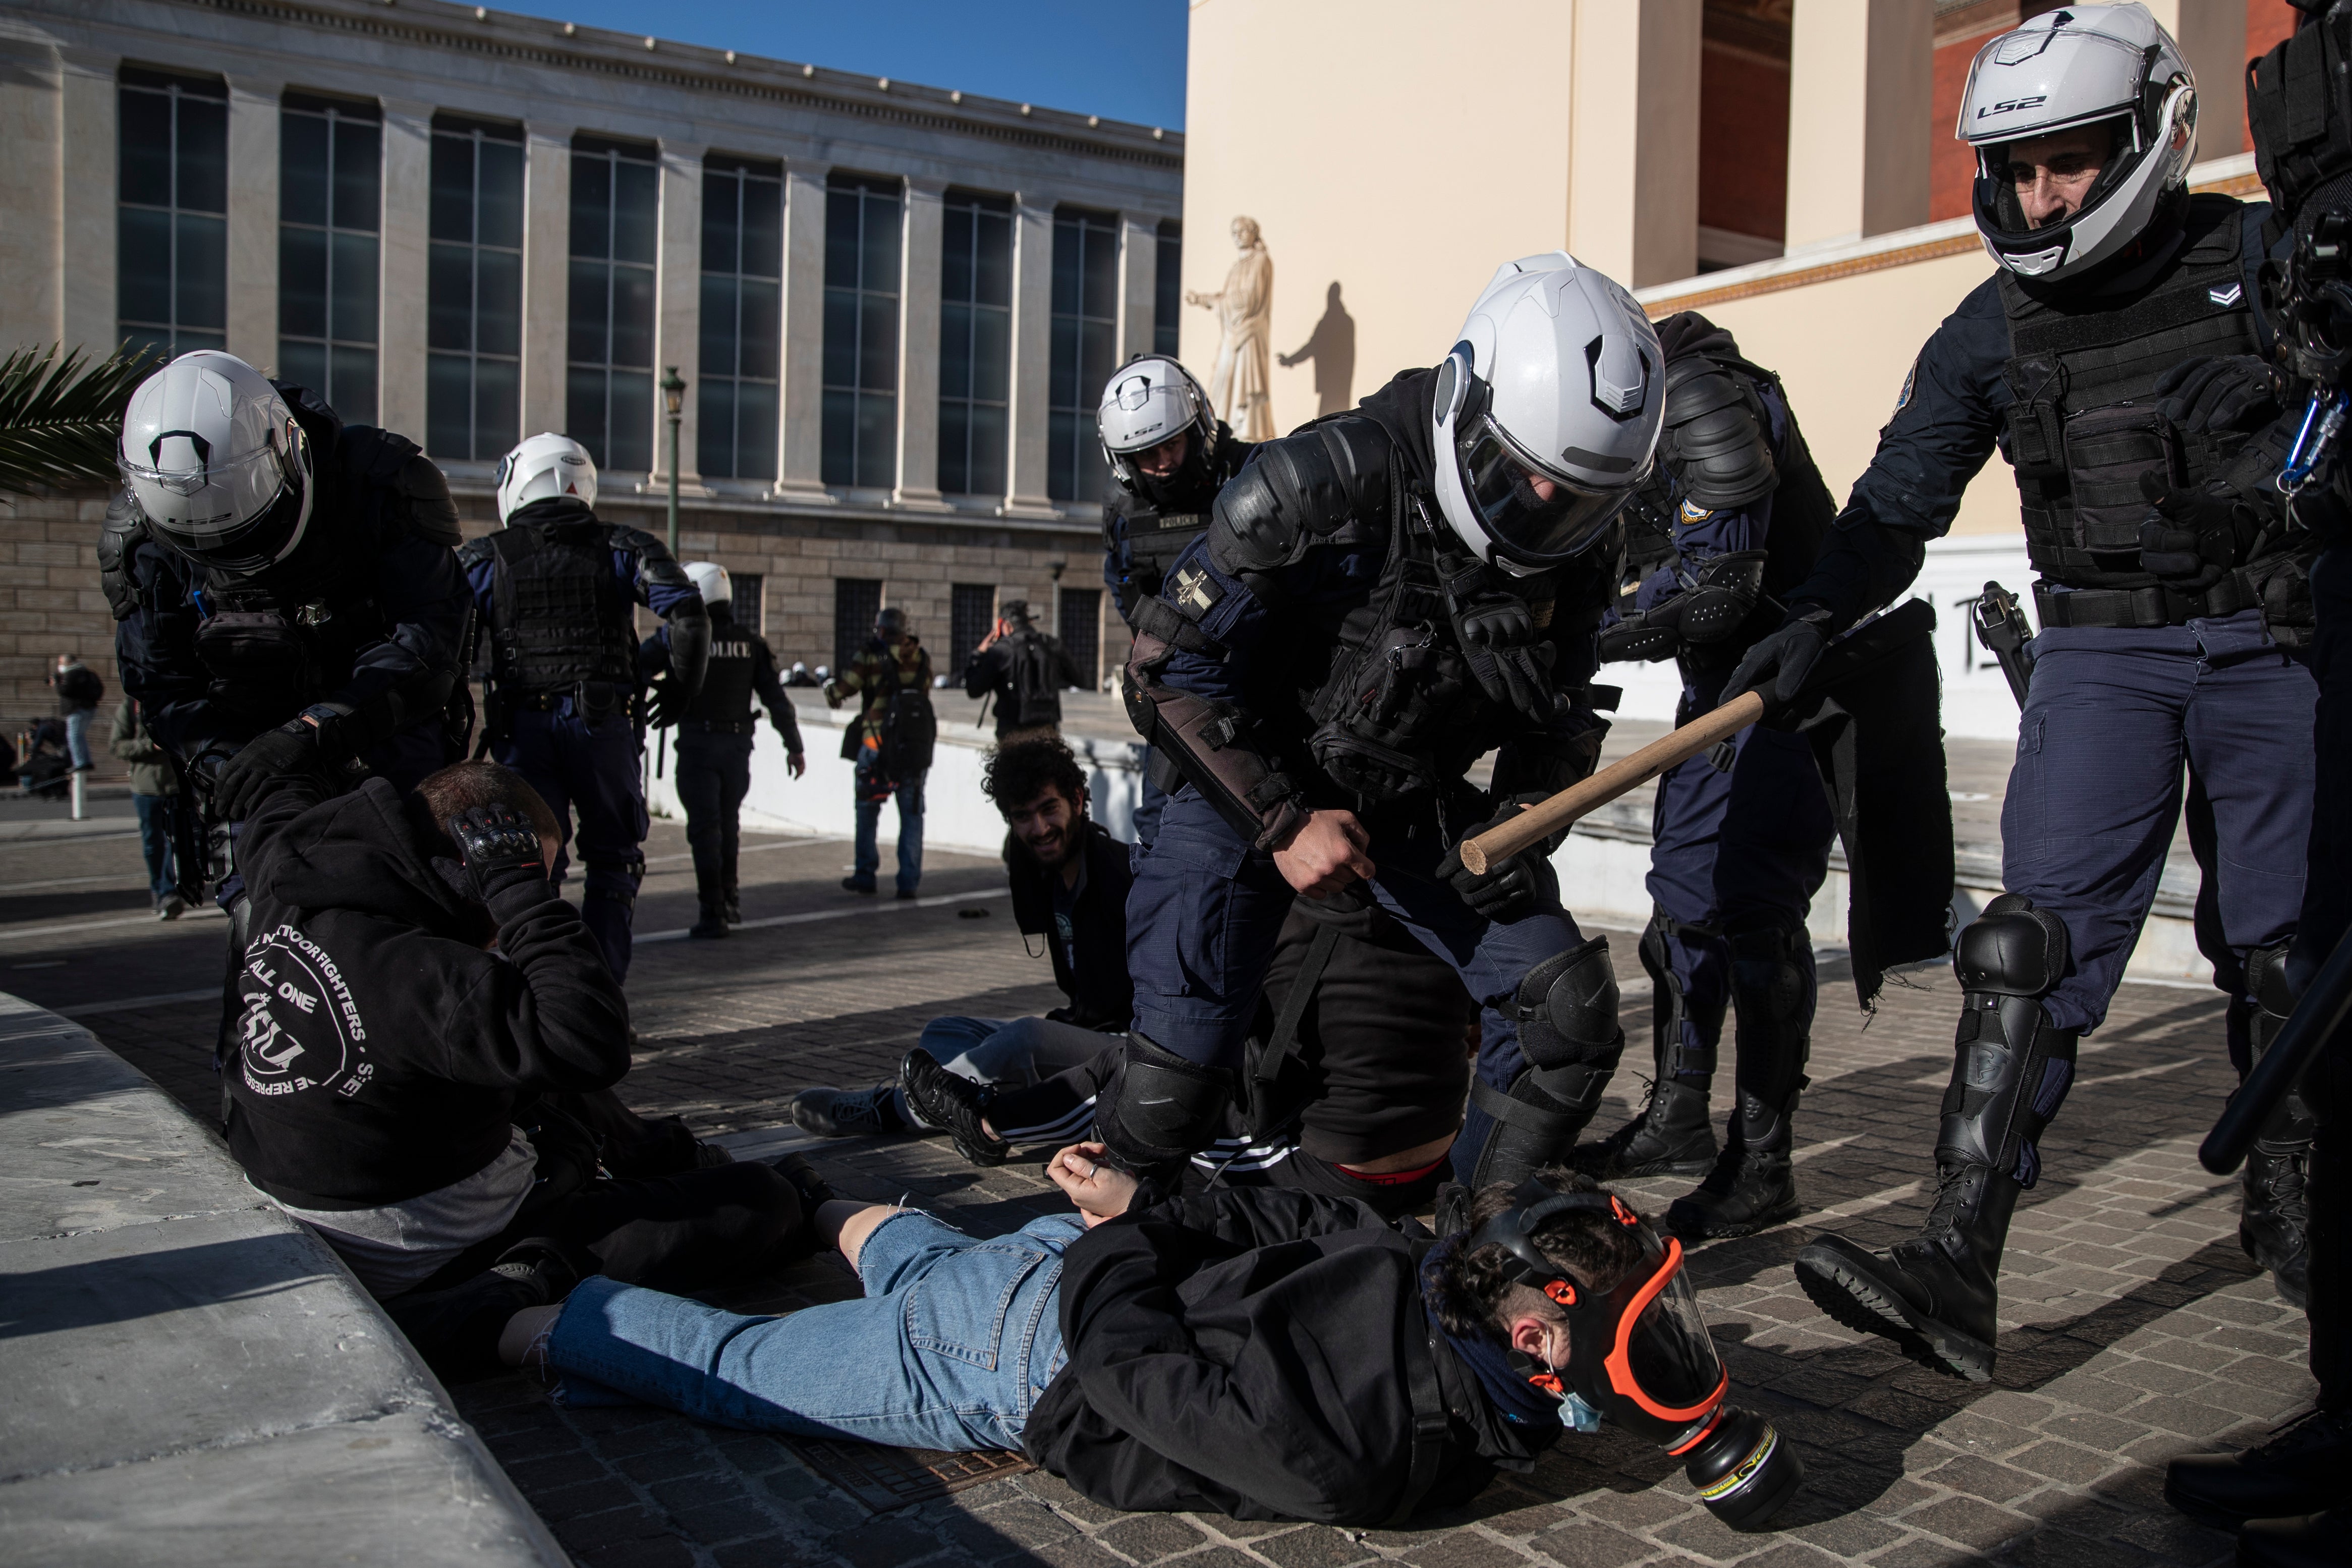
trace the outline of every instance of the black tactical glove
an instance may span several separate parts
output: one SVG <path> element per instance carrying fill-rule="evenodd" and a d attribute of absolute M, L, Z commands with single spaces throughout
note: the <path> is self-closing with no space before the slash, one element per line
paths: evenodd
<path fill-rule="evenodd" d="M 1828 642 L 1821 623 L 1828 612 L 1809 609 L 1751 646 L 1725 683 L 1720 701 L 1728 701 L 1750 689 L 1758 690 L 1770 709 L 1785 708 L 1796 700 L 1812 673 Z"/>
<path fill-rule="evenodd" d="M 1490 700 L 1507 704 L 1537 724 L 1549 721 L 1554 706 L 1550 678 L 1552 645 L 1540 640 L 1531 608 L 1517 595 L 1456 584 L 1448 589 L 1453 623 L 1471 673 Z"/>
<path fill-rule="evenodd" d="M 241 821 L 261 804 L 274 782 L 316 770 L 320 763 L 319 731 L 307 721 L 298 719 L 252 739 L 220 768 L 215 783 L 215 809 L 223 821 Z"/>
<path fill-rule="evenodd" d="M 1486 875 L 1472 873 L 1462 862 L 1458 843 L 1439 864 L 1436 874 L 1449 882 L 1473 912 L 1491 921 L 1505 923 L 1517 919 L 1532 910 L 1539 892 L 1539 868 L 1548 859 L 1552 845 L 1547 840 L 1540 840 L 1500 861 L 1490 859 Z M 1518 815 L 1525 808 L 1548 797 L 1539 793 L 1516 796 L 1495 816 L 1467 831 L 1463 837 L 1472 838 Z"/>
<path fill-rule="evenodd" d="M 463 882 L 468 897 L 486 905 L 493 905 L 501 894 L 530 887 L 545 890 L 546 873 L 540 836 L 527 818 L 505 805 L 474 806 L 449 819 L 445 827 L 459 850 Z"/>
<path fill-rule="evenodd" d="M 2142 476 L 2142 489 L 2153 508 L 2140 528 L 2141 565 L 2168 586 L 2185 594 L 2200 595 L 2212 589 L 2248 552 L 2263 530 L 2263 521 L 2236 487 L 2226 480 L 2212 480 L 2200 487 L 2171 491 L 2163 476 L 2151 472 Z"/>
<path fill-rule="evenodd" d="M 2252 355 L 2194 357 L 2168 368 L 2159 378 L 2154 389 L 2159 412 L 2177 426 L 2204 431 L 2252 431 L 2273 421 L 2280 413 L 2284 377 L 2277 366 Z"/>
<path fill-rule="evenodd" d="M 683 717 L 691 699 L 684 695 L 681 684 L 673 676 L 650 685 L 646 706 L 646 722 L 652 728 L 667 728 L 673 726 Z"/>

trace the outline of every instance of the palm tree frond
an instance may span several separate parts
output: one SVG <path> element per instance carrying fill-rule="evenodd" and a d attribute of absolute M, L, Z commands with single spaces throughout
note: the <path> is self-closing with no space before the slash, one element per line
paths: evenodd
<path fill-rule="evenodd" d="M 66 353 L 59 345 L 20 348 L 0 362 L 0 492 L 30 493 L 37 489 L 110 481 L 114 477 L 117 437 L 130 393 L 161 360 L 152 347 L 132 350 L 127 342 L 111 355 L 92 366 L 82 351 Z"/>

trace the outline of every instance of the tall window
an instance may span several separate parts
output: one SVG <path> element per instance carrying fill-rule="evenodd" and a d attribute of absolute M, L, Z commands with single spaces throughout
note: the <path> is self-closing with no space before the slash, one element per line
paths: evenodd
<path fill-rule="evenodd" d="M 572 142 L 566 432 L 587 447 L 599 467 L 625 470 L 650 470 L 653 452 L 655 304 L 658 207 L 657 153 L 651 147 L 580 135 Z"/>
<path fill-rule="evenodd" d="M 872 636 L 875 623 L 881 608 L 882 581 L 837 577 L 835 583 L 835 623 L 833 671 L 836 676 L 847 668 Z"/>
<path fill-rule="evenodd" d="M 763 574 L 730 572 L 731 617 L 738 627 L 754 633 L 763 633 Z"/>
<path fill-rule="evenodd" d="M 946 492 L 1003 495 L 1007 486 L 1012 243 L 1011 203 L 1003 198 L 951 191 L 946 195 L 942 267 L 939 485 Z"/>
<path fill-rule="evenodd" d="M 524 152 L 520 127 L 438 115 L 433 123 L 428 304 L 427 447 L 436 458 L 496 461 L 516 445 L 520 415 L 520 321 Z"/>
<path fill-rule="evenodd" d="M 136 347 L 153 345 L 168 354 L 226 347 L 226 89 L 219 78 L 193 78 L 123 67 L 119 86 L 118 331 Z"/>
<path fill-rule="evenodd" d="M 782 166 L 715 156 L 705 159 L 703 178 L 698 458 L 698 471 L 706 478 L 773 479 L 777 473 Z"/>
<path fill-rule="evenodd" d="M 899 183 L 836 175 L 827 182 L 822 477 L 825 484 L 886 488 L 894 484 L 901 229 L 901 202 Z"/>
<path fill-rule="evenodd" d="M 315 98 L 289 92 L 281 105 L 278 361 L 280 378 L 314 389 L 348 422 L 374 425 L 377 416 L 378 281 L 381 182 L 381 113 L 374 104 Z"/>
<path fill-rule="evenodd" d="M 995 616 L 995 590 L 992 585 L 956 584 L 950 585 L 950 679 L 961 679 L 980 642 L 990 634 Z"/>
<path fill-rule="evenodd" d="M 1100 499 L 1107 472 L 1096 432 L 1096 414 L 1102 392 L 1117 362 L 1118 228 L 1116 216 L 1065 207 L 1056 212 L 1054 238 L 1049 401 L 1048 496 L 1057 500 L 1087 502 Z"/>
<path fill-rule="evenodd" d="M 1160 222 L 1156 237 L 1156 253 L 1153 343 L 1155 353 L 1173 357 L 1177 354 L 1182 306 L 1181 279 L 1181 222 L 1170 219 Z"/>
<path fill-rule="evenodd" d="M 1099 681 L 1100 620 L 1103 592 L 1098 588 L 1058 588 L 1058 634 L 1074 665 L 1091 688 Z"/>

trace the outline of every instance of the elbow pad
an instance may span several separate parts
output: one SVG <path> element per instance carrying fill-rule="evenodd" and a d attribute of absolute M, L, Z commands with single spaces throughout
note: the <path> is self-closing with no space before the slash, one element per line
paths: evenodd
<path fill-rule="evenodd" d="M 1379 426 L 1367 418 L 1337 419 L 1256 447 L 1247 466 L 1218 492 L 1208 536 L 1209 560 L 1228 576 L 1268 573 L 1297 563 L 1312 545 L 1334 532 L 1350 519 L 1386 510 L 1390 497 L 1391 440 Z"/>
<path fill-rule="evenodd" d="M 1772 491 L 1778 481 L 1767 422 L 1758 397 L 1743 378 L 1705 356 L 1691 355 L 1668 365 L 1660 450 L 1688 499 L 1710 510 L 1741 507 Z"/>
<path fill-rule="evenodd" d="M 1270 849 L 1286 841 L 1307 818 L 1295 784 L 1250 741 L 1255 723 L 1238 709 L 1168 686 L 1158 678 L 1173 649 L 1168 642 L 1150 633 L 1139 631 L 1122 681 L 1128 712 L 1139 733 L 1259 849 Z"/>
<path fill-rule="evenodd" d="M 98 559 L 101 574 L 101 586 L 114 621 L 124 621 L 139 608 L 138 588 L 131 574 L 131 553 L 141 538 L 144 538 L 145 520 L 129 489 L 119 489 L 109 504 L 98 545 Z"/>
<path fill-rule="evenodd" d="M 706 674 L 711 642 L 710 623 L 698 600 L 691 610 L 681 605 L 667 619 L 670 634 L 670 668 L 684 698 L 690 699 L 698 694 Z"/>

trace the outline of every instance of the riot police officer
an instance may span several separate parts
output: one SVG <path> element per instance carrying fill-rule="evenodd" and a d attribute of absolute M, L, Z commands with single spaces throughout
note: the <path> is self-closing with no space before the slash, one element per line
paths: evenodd
<path fill-rule="evenodd" d="M 1104 501 L 1105 583 L 1121 616 L 1132 626 L 1139 600 L 1158 594 L 1174 559 L 1205 530 L 1215 494 L 1242 468 L 1255 447 L 1235 437 L 1214 414 L 1203 388 L 1180 363 L 1165 355 L 1139 355 L 1111 375 L 1098 406 L 1097 426 L 1104 456 L 1117 488 Z M 1147 764 L 1134 823 L 1138 846 L 1149 849 L 1166 798 Z"/>
<path fill-rule="evenodd" d="M 741 921 L 737 874 L 740 805 L 750 787 L 751 756 L 758 726 L 755 695 L 784 745 L 791 777 L 802 777 L 807 763 L 793 706 L 782 690 L 773 654 L 759 631 L 734 622 L 730 575 L 713 562 L 693 562 L 684 568 L 701 596 L 710 625 L 709 653 L 701 686 L 677 719 L 676 788 L 685 813 L 698 891 L 698 919 L 688 933 L 691 938 L 720 938 Z M 672 629 L 665 625 L 641 648 L 640 668 L 654 669 L 657 693 L 677 675 L 671 661 Z M 659 701 L 666 712 L 676 705 Z"/>
<path fill-rule="evenodd" d="M 131 395 L 122 424 L 119 461 L 127 488 L 110 509 L 100 547 L 102 584 L 114 618 L 121 680 L 213 824 L 240 821 L 268 778 L 316 771 L 348 782 L 371 770 L 404 790 L 461 754 L 469 715 L 458 673 L 471 607 L 453 552 L 461 536 L 445 478 L 411 440 L 375 427 L 345 424 L 309 390 L 273 383 L 231 354 L 197 350 L 150 374 Z"/>
<path fill-rule="evenodd" d="M 1484 1005 L 1482 1051 L 1454 1168 L 1474 1184 L 1514 1178 L 1567 1152 L 1592 1111 L 1622 1046 L 1606 942 L 1584 939 L 1563 909 L 1542 843 L 1471 876 L 1454 847 L 1471 832 L 1590 771 L 1604 726 L 1583 699 L 1593 664 L 1592 637 L 1614 581 L 1617 513 L 1647 474 L 1660 426 L 1663 363 L 1655 333 L 1630 293 L 1557 251 L 1499 268 L 1440 367 L 1403 373 L 1357 408 L 1264 446 L 1216 498 L 1211 528 L 1181 555 L 1159 595 L 1139 599 L 1126 698 L 1171 796 L 1129 899 L 1129 954 L 1136 1012 L 1118 1073 L 1097 1105 L 1097 1129 L 1117 1161 L 1164 1169 L 1206 1142 L 1219 1122 L 1279 929 L 1296 895 L 1370 897 L 1452 965 Z M 1470 763 L 1499 746 L 1491 796 L 1465 783 Z"/>
<path fill-rule="evenodd" d="M 2041 1169 L 2037 1142 L 2071 1085 L 2079 1037 L 2098 1026 L 2150 905 L 2180 805 L 2183 757 L 2211 836 L 2199 845 L 2220 934 L 2217 971 L 2253 1055 L 2266 1047 L 2285 1011 L 2281 965 L 2295 927 L 2313 784 L 2305 537 L 2285 524 L 2272 481 L 2278 458 L 2248 437 L 2276 416 L 2266 384 L 2270 330 L 2255 309 L 2264 207 L 2186 191 L 2197 130 L 2195 85 L 2175 41 L 2137 5 L 2065 6 L 1991 40 L 1975 58 L 1959 131 L 1979 153 L 1975 221 L 1999 268 L 1930 338 L 1813 574 L 1790 595 L 1789 622 L 1753 647 L 1724 688 L 1787 700 L 1800 689 L 1827 640 L 1904 591 L 1996 445 L 2016 468 L 2041 628 L 2002 822 L 2005 890 L 1955 942 L 1964 1006 L 1935 1150 L 1939 1188 L 1921 1236 L 1877 1254 L 1830 1235 L 1799 1253 L 1798 1279 L 1819 1306 L 1848 1327 L 1889 1337 L 1928 1365 L 1982 1380 L 1993 1364 L 1999 1261 L 2013 1207 Z M 2247 1173 L 2241 1240 L 2298 1298 L 2304 1246 L 2299 1154 L 2281 1147 Z M 2182 542 L 2148 500 L 2221 491 L 2251 523 L 2242 533 Z M 2221 356 L 2185 381 L 2164 373 L 2194 356 Z"/>
<path fill-rule="evenodd" d="M 1654 984 L 1654 1079 L 1647 1104 L 1635 1119 L 1576 1158 L 1597 1179 L 1706 1173 L 1706 1182 L 1669 1208 L 1667 1225 L 1686 1240 L 1739 1236 L 1795 1216 L 1791 1123 L 1803 1078 L 1817 987 L 1806 915 L 1825 877 L 1834 822 L 1809 742 L 1798 733 L 1756 725 L 1713 755 L 1690 758 L 1659 778 L 1649 887 L 1656 907 L 1638 951 Z M 1668 553 L 1598 639 L 1602 660 L 1675 658 L 1685 681 L 1677 723 L 1710 710 L 1748 645 L 1780 624 L 1779 596 L 1802 580 L 1836 511 L 1776 375 L 1741 358 L 1731 334 L 1688 311 L 1657 324 L 1666 359 L 1661 458 L 1640 503 L 1663 522 Z M 1737 1089 L 1719 1159 L 1709 1114 L 1709 1091 L 1727 1010 L 1738 1018 Z"/>
<path fill-rule="evenodd" d="M 602 522 L 593 512 L 597 471 L 585 447 L 563 436 L 548 433 L 528 437 L 501 460 L 496 488 L 501 530 L 466 545 L 459 557 L 478 608 L 488 644 L 486 744 L 494 759 L 523 774 L 565 829 L 551 879 L 560 889 L 570 857 L 573 811 L 583 875 L 583 917 L 617 980 L 625 980 L 630 961 L 633 907 L 643 875 L 642 843 L 648 826 L 631 706 L 636 682 L 634 605 L 644 604 L 669 623 L 671 677 L 656 720 L 673 720 L 699 689 L 711 632 L 700 594 L 660 542 L 635 528 Z"/>

